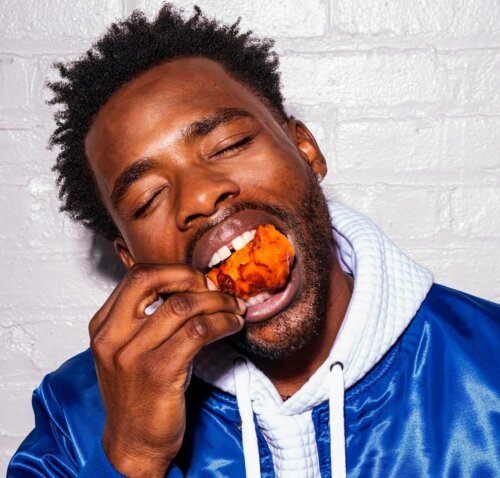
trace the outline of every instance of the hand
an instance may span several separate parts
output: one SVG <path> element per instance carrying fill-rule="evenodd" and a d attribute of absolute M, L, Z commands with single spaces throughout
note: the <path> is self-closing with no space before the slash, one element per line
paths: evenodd
<path fill-rule="evenodd" d="M 204 275 L 185 265 L 136 265 L 127 274 L 89 324 L 89 330 L 100 390 L 106 413 L 106 418 L 102 441 L 104 450 L 109 460 L 118 471 L 132 478 L 140 476 L 164 476 L 171 462 L 180 449 L 185 430 L 185 391 L 192 360 L 204 345 L 241 330 L 243 323 L 242 315 L 245 311 L 245 305 L 241 300 L 217 291 L 209 290 Z M 152 315 L 147 316 L 144 311 L 160 294 L 168 296 L 163 303 Z"/>

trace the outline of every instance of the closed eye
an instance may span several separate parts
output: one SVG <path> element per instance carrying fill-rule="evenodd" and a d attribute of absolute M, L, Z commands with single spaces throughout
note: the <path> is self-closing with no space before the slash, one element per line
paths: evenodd
<path fill-rule="evenodd" d="M 236 151 L 238 151 L 251 144 L 255 137 L 255 135 L 249 135 L 224 148 L 209 156 L 211 157 L 223 155 Z"/>
<path fill-rule="evenodd" d="M 158 190 L 147 200 L 147 202 L 142 205 L 132 213 L 132 218 L 135 220 L 139 219 L 144 216 L 147 211 L 154 201 L 159 195 L 163 190 L 163 188 L 162 188 Z"/>

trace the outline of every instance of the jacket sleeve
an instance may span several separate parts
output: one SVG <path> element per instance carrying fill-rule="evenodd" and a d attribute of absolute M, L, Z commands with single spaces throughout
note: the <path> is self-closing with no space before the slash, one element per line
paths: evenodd
<path fill-rule="evenodd" d="M 84 460 L 77 458 L 70 435 L 67 431 L 64 421 L 64 415 L 50 389 L 47 375 L 33 394 L 32 402 L 35 418 L 35 427 L 22 443 L 12 458 L 7 471 L 7 478 L 58 478 L 67 477 L 90 478 L 128 478 L 116 470 L 108 460 L 103 450 L 100 436 L 96 441 L 92 451 Z M 183 478 L 183 472 L 174 464 L 167 474 L 165 478 Z"/>

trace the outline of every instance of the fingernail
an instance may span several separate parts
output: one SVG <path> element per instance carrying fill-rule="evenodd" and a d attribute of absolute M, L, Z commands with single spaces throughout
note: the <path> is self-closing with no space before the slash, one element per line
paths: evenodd
<path fill-rule="evenodd" d="M 241 315 L 237 314 L 235 314 L 239 321 L 241 325 L 244 325 L 245 324 L 245 320 L 244 319 Z"/>
<path fill-rule="evenodd" d="M 215 285 L 213 281 L 212 281 L 208 278 L 206 278 L 207 285 L 208 289 L 212 291 L 217 290 L 218 290 L 216 285 Z"/>
<path fill-rule="evenodd" d="M 246 305 L 244 301 L 240 298 L 237 298 L 237 301 L 241 312 L 244 313 L 246 310 Z"/>

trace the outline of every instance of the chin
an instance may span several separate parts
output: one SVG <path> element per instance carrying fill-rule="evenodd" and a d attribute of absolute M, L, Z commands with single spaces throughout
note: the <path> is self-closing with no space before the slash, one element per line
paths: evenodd
<path fill-rule="evenodd" d="M 228 342 L 243 353 L 251 357 L 262 358 L 276 360 L 287 358 L 300 350 L 310 343 L 312 339 L 318 335 L 325 316 L 325 301 L 320 299 L 323 288 L 305 291 L 294 300 L 287 309 L 263 322 L 246 325 L 240 332 L 227 338 Z"/>
<path fill-rule="evenodd" d="M 331 267 L 334 256 L 334 242 L 327 202 L 312 173 L 308 179 L 309 187 L 301 206 L 292 217 L 290 227 L 294 234 L 297 263 L 294 268 L 289 286 L 293 291 L 293 299 L 291 292 L 285 307 L 275 309 L 276 313 L 260 321 L 248 322 L 241 331 L 226 339 L 237 349 L 250 356 L 277 360 L 285 358 L 301 350 L 313 340 L 319 333 L 326 315 L 326 306 Z"/>

